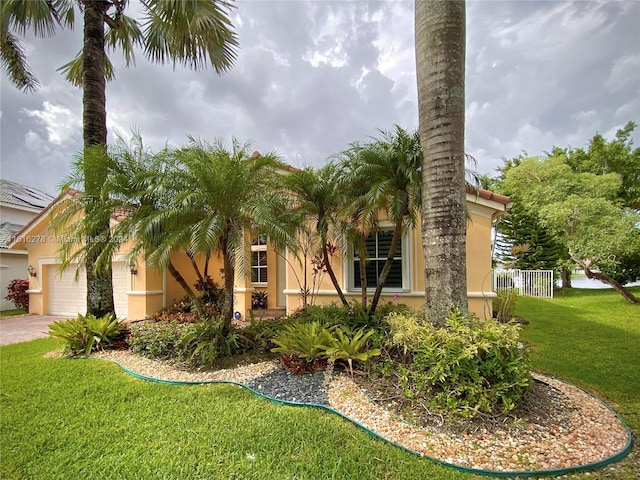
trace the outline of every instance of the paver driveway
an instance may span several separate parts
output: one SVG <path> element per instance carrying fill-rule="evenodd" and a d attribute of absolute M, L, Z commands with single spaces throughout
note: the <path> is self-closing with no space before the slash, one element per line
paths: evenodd
<path fill-rule="evenodd" d="M 67 319 L 66 317 L 42 315 L 19 315 L 21 316 L 3 317 L 0 318 L 0 345 L 4 345 L 31 340 L 48 336 L 48 325 L 55 321 Z"/>

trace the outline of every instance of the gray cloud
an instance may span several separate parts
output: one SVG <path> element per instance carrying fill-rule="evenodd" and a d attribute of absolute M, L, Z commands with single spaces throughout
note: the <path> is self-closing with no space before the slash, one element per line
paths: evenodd
<path fill-rule="evenodd" d="M 233 15 L 241 43 L 237 65 L 228 73 L 219 77 L 211 70 L 195 72 L 179 67 L 152 65 L 138 53 L 136 68 L 125 69 L 118 54 L 111 55 L 118 78 L 107 86 L 107 106 L 110 141 L 118 131 L 128 135 L 132 127 L 137 127 L 150 147 L 185 144 L 187 133 L 210 141 L 214 138 L 252 140 L 257 150 L 278 152 L 291 165 L 321 164 L 354 141 L 364 140 L 397 123 L 407 128 L 417 127 L 417 113 L 412 2 L 370 1 L 281 1 L 239 1 Z M 469 1 L 467 37 L 467 151 L 477 158 L 480 172 L 491 172 L 502 160 L 526 151 L 534 156 L 555 146 L 583 146 L 596 131 L 609 135 L 629 120 L 640 120 L 640 5 L 637 1 L 573 2 Z M 54 70 L 75 56 L 81 45 L 81 28 L 46 40 L 27 38 L 31 65 L 43 87 L 33 96 L 16 91 L 2 75 L 1 119 L 2 176 L 54 193 L 74 154 L 81 149 L 81 94 Z"/>

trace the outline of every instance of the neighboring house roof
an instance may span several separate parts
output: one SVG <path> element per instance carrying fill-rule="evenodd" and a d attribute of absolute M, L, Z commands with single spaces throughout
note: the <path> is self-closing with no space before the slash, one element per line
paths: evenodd
<path fill-rule="evenodd" d="M 50 201 L 46 206 L 46 208 L 41 209 L 39 213 L 32 218 L 28 223 L 21 227 L 17 233 L 11 236 L 7 243 L 8 248 L 11 248 L 14 244 L 19 243 L 18 241 L 31 227 L 37 223 L 61 200 L 65 197 L 75 197 L 81 193 L 77 190 L 69 188 L 67 190 L 61 193 Z"/>
<path fill-rule="evenodd" d="M 0 224 L 0 249 L 8 249 L 7 245 L 9 242 L 10 238 L 14 236 L 22 227 L 22 225 L 18 225 L 13 223 L 7 222 L 3 222 L 5 223 Z"/>
<path fill-rule="evenodd" d="M 2 179 L 0 182 L 0 201 L 1 203 L 24 208 L 40 210 L 48 205 L 54 197 L 43 191 L 32 187 L 27 186 L 11 181 Z"/>

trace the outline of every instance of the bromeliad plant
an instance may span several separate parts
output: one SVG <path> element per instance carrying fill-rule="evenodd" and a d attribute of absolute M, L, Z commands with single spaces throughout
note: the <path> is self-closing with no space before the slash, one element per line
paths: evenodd
<path fill-rule="evenodd" d="M 353 361 L 365 361 L 372 357 L 380 354 L 380 349 L 368 349 L 367 341 L 375 331 L 360 329 L 350 336 L 341 328 L 337 326 L 325 326 L 316 321 L 310 323 L 296 323 L 292 325 L 286 325 L 277 337 L 271 341 L 278 346 L 271 351 L 282 354 L 281 360 L 286 369 L 293 373 L 310 373 L 323 368 L 327 361 L 333 362 L 340 360 L 347 362 L 350 372 L 353 373 Z"/>
<path fill-rule="evenodd" d="M 105 346 L 108 346 L 123 336 L 123 330 L 118 320 L 110 314 L 98 318 L 90 314 L 86 316 L 78 314 L 77 318 L 64 321 L 59 321 L 52 323 L 49 327 L 49 335 L 54 338 L 64 340 L 63 351 L 67 356 L 88 355 L 93 351 L 101 349 Z"/>
<path fill-rule="evenodd" d="M 325 352 L 333 338 L 332 333 L 333 327 L 326 327 L 317 322 L 299 323 L 285 326 L 278 336 L 271 341 L 278 346 L 272 349 L 272 352 L 283 354 L 281 358 L 285 368 L 293 373 L 310 373 L 318 370 L 322 368 L 326 362 L 326 356 Z"/>
<path fill-rule="evenodd" d="M 353 361 L 365 362 L 374 356 L 381 355 L 381 350 L 377 348 L 367 349 L 367 340 L 374 334 L 374 329 L 366 331 L 363 327 L 358 330 L 350 337 L 339 328 L 335 328 L 334 332 L 336 336 L 332 341 L 330 347 L 325 350 L 330 362 L 335 362 L 339 360 L 348 362 L 349 371 L 353 376 Z"/>

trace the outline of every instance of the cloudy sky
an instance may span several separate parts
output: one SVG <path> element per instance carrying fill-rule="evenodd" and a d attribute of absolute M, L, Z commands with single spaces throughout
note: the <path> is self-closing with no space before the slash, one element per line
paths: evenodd
<path fill-rule="evenodd" d="M 417 128 L 417 111 L 413 27 L 413 1 L 346 1 L 239 1 L 232 15 L 241 43 L 237 64 L 230 73 L 218 77 L 211 69 L 198 72 L 151 64 L 138 54 L 135 68 L 125 69 L 118 54 L 111 55 L 118 78 L 107 87 L 107 105 L 110 142 L 117 130 L 128 136 L 134 127 L 140 130 L 146 143 L 155 150 L 167 143 L 176 147 L 186 142 L 187 133 L 210 141 L 216 138 L 250 140 L 256 150 L 278 152 L 283 160 L 296 167 L 324 164 L 329 156 L 346 148 L 352 141 L 363 140 L 397 124 L 409 129 Z M 538 155 L 556 146 L 584 146 L 596 131 L 610 137 L 629 120 L 640 121 L 640 4 L 637 0 L 605 2 L 581 1 L 467 1 L 467 103 L 466 150 L 478 160 L 477 171 L 492 174 L 504 159 L 523 153 Z M 50 39 L 26 38 L 31 66 L 42 86 L 35 95 L 19 92 L 1 73 L 1 177 L 56 193 L 72 157 L 81 147 L 81 92 L 64 81 L 56 69 L 71 59 L 81 47 L 81 28 L 73 32 L 62 32 Z M 635 131 L 634 141 L 640 145 L 640 132 Z"/>

